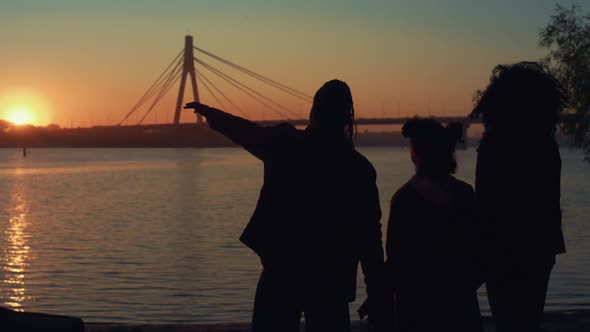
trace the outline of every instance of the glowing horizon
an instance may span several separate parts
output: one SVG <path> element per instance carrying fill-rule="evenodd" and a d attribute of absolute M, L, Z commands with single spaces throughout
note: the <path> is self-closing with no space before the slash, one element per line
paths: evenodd
<path fill-rule="evenodd" d="M 11 122 L 16 125 L 45 125 L 49 124 L 53 113 L 50 104 L 45 96 L 34 90 L 16 90 L 6 89 L 3 94 L 0 94 L 0 119 Z"/>
<path fill-rule="evenodd" d="M 49 3 L 38 0 L 27 0 L 3 5 L 4 19 L 0 24 L 1 63 L 5 64 L 0 81 L 0 96 L 23 90 L 40 97 L 13 102 L 30 109 L 30 122 L 37 125 L 58 124 L 66 127 L 116 124 L 120 121 L 181 49 L 186 33 L 194 36 L 196 45 L 282 83 L 311 95 L 327 80 L 339 77 L 350 85 L 359 117 L 468 114 L 475 89 L 484 88 L 495 64 L 539 59 L 547 53 L 537 46 L 538 29 L 547 23 L 555 2 L 526 0 L 517 4 L 504 0 L 492 4 L 458 0 L 442 3 L 432 0 L 390 2 L 375 0 L 361 3 L 354 1 L 330 1 L 319 3 L 307 0 L 294 4 L 288 1 L 185 1 L 104 2 L 91 4 L 60 0 Z M 204 68 L 199 68 L 253 119 L 276 119 L 280 116 L 216 78 Z M 144 122 L 172 123 L 178 88 L 175 84 Z M 249 80 L 243 81 L 293 110 L 300 117 L 307 117 L 309 104 Z M 199 81 L 199 92 L 203 103 L 220 106 Z M 194 114 L 184 110 L 182 122 L 194 121 Z M 130 123 L 136 122 L 147 109 L 147 104 L 137 117 L 130 117 Z M 186 88 L 184 102 L 192 101 L 191 92 Z M 6 106 L 0 105 L 0 119 L 5 119 Z M 36 98 L 44 99 L 45 107 L 31 100 Z M 225 109 L 239 115 L 226 101 Z M 590 0 L 581 3 L 587 8 Z"/>

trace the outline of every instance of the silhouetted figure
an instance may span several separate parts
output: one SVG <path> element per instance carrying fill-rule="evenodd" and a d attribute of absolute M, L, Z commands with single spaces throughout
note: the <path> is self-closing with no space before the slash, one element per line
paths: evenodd
<path fill-rule="evenodd" d="M 479 95 L 472 116 L 482 115 L 485 128 L 485 132 L 478 149 L 476 176 L 476 198 L 479 214 L 487 233 L 486 250 L 486 261 L 487 265 L 486 286 L 493 317 L 499 331 L 517 331 L 522 332 L 539 331 L 550 273 L 555 262 L 555 255 L 566 252 L 561 227 L 560 192 L 560 176 L 561 162 L 558 146 L 554 138 L 560 112 L 565 105 L 565 94 L 556 79 L 537 63 L 523 62 L 512 65 L 500 65 L 494 69 L 489 86 Z"/>
<path fill-rule="evenodd" d="M 460 140 L 462 133 L 462 124 L 454 123 L 445 128 L 436 119 L 415 119 L 407 120 L 402 129 L 403 136 L 410 139 L 411 157 L 416 169 L 415 175 L 394 194 L 391 203 L 386 245 L 387 259 L 386 263 L 389 281 L 392 285 L 395 299 L 395 332 L 458 331 L 472 332 L 483 331 L 481 316 L 476 292 L 481 284 L 481 270 L 478 262 L 481 231 L 475 219 L 474 206 L 474 192 L 472 186 L 453 177 L 457 164 L 454 156 L 456 143 Z"/>
<path fill-rule="evenodd" d="M 282 124 L 272 127 L 263 127 L 247 120 L 197 103 L 187 104 L 186 108 L 195 108 L 196 112 L 205 116 L 210 127 L 225 135 L 264 162 L 264 182 L 256 208 L 240 239 L 260 256 L 263 268 L 256 293 L 253 317 L 253 331 L 285 332 L 298 331 L 301 314 L 305 313 L 306 331 L 350 331 L 349 302 L 355 299 L 357 266 L 360 260 L 364 273 L 367 291 L 371 292 L 383 269 L 383 254 L 381 238 L 380 210 L 375 171 L 369 161 L 354 149 L 354 111 L 351 93 L 344 81 L 332 80 L 323 85 L 316 93 L 310 115 L 310 125 L 304 130 L 298 130 L 290 124 Z"/>

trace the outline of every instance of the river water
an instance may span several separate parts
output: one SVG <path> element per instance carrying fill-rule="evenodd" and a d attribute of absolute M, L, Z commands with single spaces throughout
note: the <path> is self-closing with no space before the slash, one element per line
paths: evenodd
<path fill-rule="evenodd" d="M 262 180 L 262 163 L 237 147 L 217 149 L 31 149 L 25 159 L 18 149 L 0 149 L 0 191 L 4 197 L 0 200 L 0 305 L 19 310 L 77 315 L 90 322 L 184 322 L 188 323 L 249 321 L 260 265 L 257 257 L 239 242 L 238 238 L 254 208 Z M 546 311 L 590 309 L 590 168 L 579 151 L 562 148 L 562 204 L 568 253 L 559 257 L 550 284 Z M 377 169 L 384 220 L 387 216 L 389 200 L 395 190 L 411 176 L 413 170 L 407 150 L 400 148 L 360 148 Z M 459 168 L 457 177 L 473 184 L 476 150 L 458 151 Z M 364 297 L 362 274 L 359 274 L 359 299 L 350 307 L 353 312 Z M 482 311 L 488 312 L 482 291 Z"/>

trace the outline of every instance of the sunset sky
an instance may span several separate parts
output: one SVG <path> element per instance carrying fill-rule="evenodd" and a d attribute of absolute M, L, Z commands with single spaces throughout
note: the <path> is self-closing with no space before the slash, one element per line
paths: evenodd
<path fill-rule="evenodd" d="M 117 124 L 182 48 L 185 34 L 193 35 L 198 46 L 311 95 L 326 79 L 339 78 L 350 84 L 359 117 L 410 115 L 460 115 L 469 112 L 474 91 L 485 86 L 491 70 L 496 64 L 539 59 L 548 52 L 538 47 L 538 31 L 547 23 L 555 5 L 556 0 L 454 0 L 312 1 L 203 0 L 127 1 L 3 0 L 0 6 L 0 118 L 42 125 L 54 122 L 66 127 Z M 200 68 L 212 80 L 253 119 L 274 118 L 278 115 L 227 85 L 210 73 Z M 310 105 L 242 76 L 235 77 L 306 117 Z M 172 88 L 145 122 L 171 122 L 178 88 Z M 201 88 L 201 101 L 218 107 L 207 91 Z M 215 61 L 196 54 L 204 60 L 229 74 L 235 73 Z M 590 0 L 578 1 L 586 10 L 590 10 Z M 182 120 L 191 122 L 195 117 L 187 111 Z M 573 1 L 557 1 L 568 6 Z M 137 112 L 140 118 L 147 106 Z M 134 123 L 138 117 L 132 116 L 129 123 Z"/>

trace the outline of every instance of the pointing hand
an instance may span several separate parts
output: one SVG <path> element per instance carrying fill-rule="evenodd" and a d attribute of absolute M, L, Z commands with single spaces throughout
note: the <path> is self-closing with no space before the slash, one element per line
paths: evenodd
<path fill-rule="evenodd" d="M 204 104 L 203 104 L 196 102 L 189 102 L 191 103 L 187 103 L 184 107 L 184 109 L 195 109 L 194 113 L 200 113 L 209 109 L 210 109 L 210 107 Z"/>

